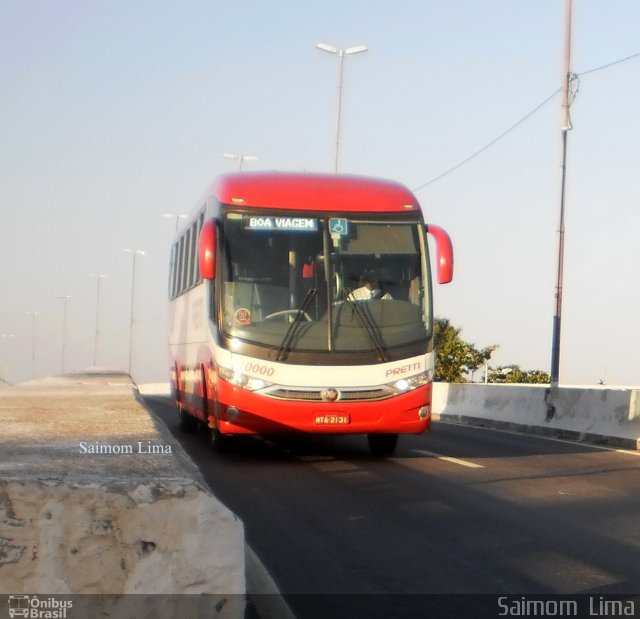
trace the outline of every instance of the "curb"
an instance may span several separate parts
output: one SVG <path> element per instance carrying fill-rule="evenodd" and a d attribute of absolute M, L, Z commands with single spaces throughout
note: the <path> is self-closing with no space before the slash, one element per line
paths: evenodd
<path fill-rule="evenodd" d="M 255 607 L 260 619 L 296 619 L 294 614 L 284 600 L 278 589 L 276 584 L 257 555 L 249 545 L 245 543 L 245 565 L 247 597 L 249 602 Z"/>

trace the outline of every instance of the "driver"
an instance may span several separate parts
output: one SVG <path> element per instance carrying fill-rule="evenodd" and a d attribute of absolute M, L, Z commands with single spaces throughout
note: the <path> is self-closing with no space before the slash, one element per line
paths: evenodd
<path fill-rule="evenodd" d="M 348 295 L 348 300 L 357 301 L 375 299 L 381 299 L 388 300 L 393 298 L 389 293 L 384 293 L 379 286 L 379 283 L 375 280 L 370 272 L 364 272 L 360 278 L 360 287 L 354 290 Z"/>

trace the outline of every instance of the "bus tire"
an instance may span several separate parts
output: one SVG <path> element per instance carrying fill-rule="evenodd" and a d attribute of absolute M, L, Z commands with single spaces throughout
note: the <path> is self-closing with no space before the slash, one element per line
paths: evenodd
<path fill-rule="evenodd" d="M 187 412 L 182 406 L 178 404 L 179 416 L 179 425 L 181 430 L 186 433 L 191 433 L 198 429 L 199 425 L 198 420 Z"/>
<path fill-rule="evenodd" d="M 380 457 L 390 456 L 394 453 L 398 440 L 398 434 L 392 433 L 371 433 L 367 435 L 370 452 L 373 456 Z"/>
<path fill-rule="evenodd" d="M 214 399 L 213 403 L 215 408 L 215 412 L 212 419 L 209 416 L 209 401 L 206 382 L 205 370 L 203 366 L 202 371 L 203 397 L 203 417 L 208 420 L 207 424 L 209 432 L 209 437 L 210 443 L 214 450 L 219 453 L 222 453 L 228 450 L 229 437 L 221 433 L 218 428 L 218 403 Z"/>
<path fill-rule="evenodd" d="M 229 443 L 230 439 L 229 436 L 223 434 L 216 428 L 210 428 L 210 443 L 214 450 L 218 453 L 224 453 L 229 451 Z"/>

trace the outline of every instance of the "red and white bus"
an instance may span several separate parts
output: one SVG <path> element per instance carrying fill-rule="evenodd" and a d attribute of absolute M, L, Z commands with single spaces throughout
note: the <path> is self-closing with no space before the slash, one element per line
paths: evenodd
<path fill-rule="evenodd" d="M 453 252 L 448 234 L 439 227 L 425 223 L 419 203 L 410 191 L 396 182 L 356 176 L 297 173 L 240 173 L 225 175 L 215 181 L 176 238 L 171 250 L 169 332 L 172 389 L 185 430 L 206 425 L 216 448 L 227 444 L 234 434 L 270 435 L 295 432 L 367 435 L 372 454 L 389 455 L 394 451 L 399 434 L 428 432 L 431 421 L 431 385 L 434 367 L 432 289 L 427 233 L 435 237 L 437 281 L 447 284 L 453 277 Z"/>

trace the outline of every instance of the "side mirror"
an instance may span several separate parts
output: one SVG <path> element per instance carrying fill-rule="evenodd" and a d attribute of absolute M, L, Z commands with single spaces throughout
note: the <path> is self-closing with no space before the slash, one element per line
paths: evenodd
<path fill-rule="evenodd" d="M 199 242 L 199 266 L 200 276 L 204 279 L 212 280 L 215 279 L 216 271 L 216 223 L 214 218 L 204 223 L 200 233 Z"/>
<path fill-rule="evenodd" d="M 431 224 L 427 224 L 426 229 L 428 233 L 435 239 L 436 245 L 436 256 L 437 280 L 439 284 L 445 284 L 451 282 L 453 278 L 453 267 L 454 263 L 452 242 L 446 231 L 438 226 Z"/>

